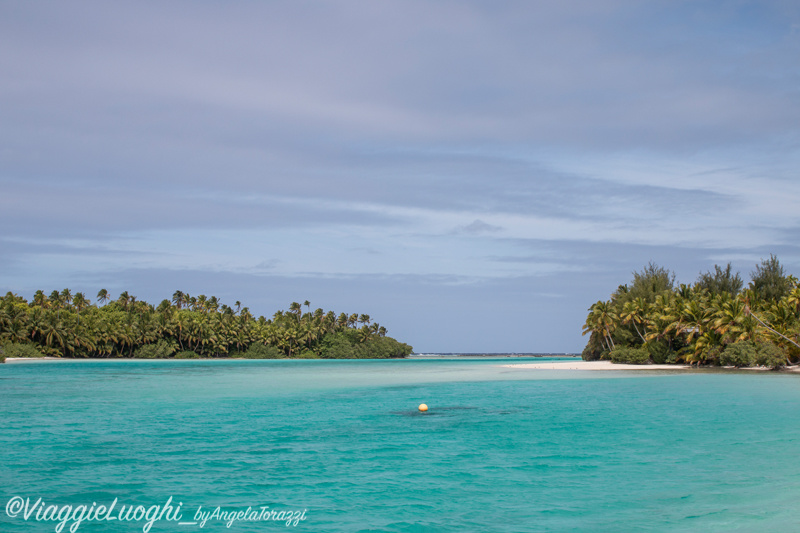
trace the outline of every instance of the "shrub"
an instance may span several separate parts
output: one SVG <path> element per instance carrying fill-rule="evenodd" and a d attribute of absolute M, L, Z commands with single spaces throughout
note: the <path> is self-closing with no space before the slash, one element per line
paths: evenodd
<path fill-rule="evenodd" d="M 7 343 L 2 347 L 3 357 L 3 361 L 7 358 L 33 358 L 44 357 L 44 354 L 35 346 L 31 344 L 17 343 Z"/>
<path fill-rule="evenodd" d="M 146 344 L 136 349 L 133 354 L 133 358 L 152 358 L 163 359 L 168 358 L 175 352 L 175 347 L 166 340 L 162 339 L 153 344 Z"/>
<path fill-rule="evenodd" d="M 782 349 L 774 344 L 767 342 L 757 344 L 756 349 L 755 364 L 771 368 L 775 368 L 783 366 L 786 364 L 786 354 Z"/>
<path fill-rule="evenodd" d="M 590 336 L 589 340 L 583 350 L 581 355 L 583 360 L 588 361 L 593 361 L 601 359 L 605 348 L 602 343 L 600 336 L 597 332 L 593 331 Z"/>
<path fill-rule="evenodd" d="M 251 359 L 276 359 L 284 357 L 283 353 L 275 346 L 262 344 L 263 343 L 254 342 L 250 344 L 247 350 L 238 354 L 239 357 Z"/>
<path fill-rule="evenodd" d="M 414 349 L 407 344 L 401 343 L 395 339 L 390 337 L 373 337 L 356 346 L 357 358 L 403 358 L 408 356 Z"/>
<path fill-rule="evenodd" d="M 320 357 L 314 352 L 307 349 L 297 354 L 295 357 L 299 359 L 316 359 Z"/>
<path fill-rule="evenodd" d="M 647 349 L 651 359 L 656 364 L 663 364 L 668 362 L 671 356 L 673 356 L 673 361 L 669 361 L 674 363 L 674 354 L 668 343 L 660 340 L 656 340 L 647 344 Z"/>
<path fill-rule="evenodd" d="M 753 365 L 756 361 L 757 351 L 755 345 L 751 342 L 745 341 L 728 344 L 720 356 L 720 364 L 724 366 L 745 367 Z"/>
<path fill-rule="evenodd" d="M 175 354 L 174 358 L 177 359 L 198 359 L 201 357 L 196 352 L 189 350 L 185 350 L 179 352 Z"/>
<path fill-rule="evenodd" d="M 347 332 L 338 332 L 336 333 L 329 333 L 324 336 L 320 344 L 320 355 L 322 358 L 337 359 L 348 359 L 357 357 L 357 353 L 353 341 L 348 336 Z"/>
<path fill-rule="evenodd" d="M 617 347 L 610 352 L 610 357 L 612 362 L 617 363 L 640 364 L 650 364 L 650 352 L 645 348 Z"/>
<path fill-rule="evenodd" d="M 413 349 L 410 345 L 402 343 L 391 337 L 370 337 L 363 342 L 358 342 L 358 332 L 349 331 L 325 334 L 320 344 L 320 357 L 332 359 L 347 359 L 356 358 L 360 359 L 375 358 L 403 358 L 412 353 Z"/>
<path fill-rule="evenodd" d="M 715 345 L 708 349 L 705 354 L 705 363 L 713 365 L 719 365 L 720 363 L 721 354 L 723 353 L 723 346 Z"/>

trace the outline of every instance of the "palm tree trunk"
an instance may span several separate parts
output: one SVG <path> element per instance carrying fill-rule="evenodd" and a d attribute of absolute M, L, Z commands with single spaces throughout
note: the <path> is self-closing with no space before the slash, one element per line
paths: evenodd
<path fill-rule="evenodd" d="M 793 341 L 784 335 L 775 330 L 769 326 L 753 313 L 749 307 L 746 308 L 747 313 L 754 317 L 762 326 L 791 343 L 797 347 L 800 348 L 799 344 Z M 787 354 L 787 364 L 791 364 Z"/>
<path fill-rule="evenodd" d="M 605 329 L 606 329 L 607 337 L 611 345 L 612 349 L 612 351 L 615 347 L 615 345 L 611 336 L 611 335 L 607 325 Z"/>
<path fill-rule="evenodd" d="M 646 343 L 646 340 L 638 329 L 638 328 L 635 321 L 633 321 L 633 324 L 635 329 L 637 333 L 640 337 L 642 339 L 643 343 Z"/>

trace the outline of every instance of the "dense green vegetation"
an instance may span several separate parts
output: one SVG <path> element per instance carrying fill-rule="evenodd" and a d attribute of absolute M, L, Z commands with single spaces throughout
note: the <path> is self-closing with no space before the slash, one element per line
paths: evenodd
<path fill-rule="evenodd" d="M 388 331 L 365 314 L 337 314 L 317 309 L 312 312 L 308 301 L 302 305 L 296 302 L 291 304 L 288 311 L 279 311 L 270 319 L 255 317 L 237 301 L 234 308 L 221 304 L 216 297 L 201 295 L 193 297 L 180 291 L 174 293 L 171 301 L 165 299 L 156 307 L 124 292 L 115 300 L 111 300 L 106 290 L 99 291 L 95 305 L 82 294 L 65 289 L 46 296 L 41 290 L 36 292 L 31 302 L 10 292 L 0 299 L 0 357 L 35 357 L 39 356 L 80 357 L 192 358 L 205 357 L 282 358 L 380 358 L 405 357 L 411 353 L 412 347 L 385 335 Z"/>
<path fill-rule="evenodd" d="M 800 361 L 800 286 L 796 277 L 787 274 L 777 258 L 772 256 L 757 265 L 746 289 L 740 274 L 732 272 L 731 264 L 701 274 L 693 285 L 676 285 L 674 273 L 653 263 L 635 273 L 631 284 L 619 286 L 608 301 L 598 301 L 590 307 L 583 333 L 591 335 L 582 355 L 585 360 L 607 359 L 614 362 L 645 363 L 689 363 L 743 367 L 756 365 L 774 368 Z"/>

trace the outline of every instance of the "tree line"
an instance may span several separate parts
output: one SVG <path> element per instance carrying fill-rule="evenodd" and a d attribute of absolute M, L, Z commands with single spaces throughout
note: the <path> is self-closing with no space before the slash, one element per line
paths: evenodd
<path fill-rule="evenodd" d="M 287 311 L 278 311 L 271 318 L 255 317 L 238 300 L 232 307 L 221 303 L 216 296 L 192 295 L 176 290 L 171 300 L 164 299 L 157 307 L 139 299 L 125 291 L 113 300 L 105 288 L 99 291 L 94 302 L 82 293 L 64 289 L 46 294 L 39 289 L 30 301 L 10 292 L 0 299 L 0 357 L 41 356 L 88 358 L 140 357 L 149 358 L 242 357 L 253 358 L 379 358 L 404 357 L 412 353 L 412 347 L 387 336 L 387 330 L 366 314 L 339 314 L 321 309 L 311 311 L 310 302 L 292 303 Z"/>
<path fill-rule="evenodd" d="M 581 357 L 586 360 L 608 359 L 616 362 L 645 363 L 686 363 L 743 367 L 760 365 L 773 368 L 797 363 L 800 359 L 800 286 L 796 277 L 787 273 L 777 257 L 771 254 L 769 259 L 762 260 L 751 273 L 751 280 L 746 288 L 739 272 L 734 272 L 729 262 L 724 268 L 715 264 L 714 269 L 700 274 L 694 284 L 676 284 L 673 272 L 652 262 L 634 274 L 630 284 L 621 285 L 613 292 L 609 300 L 597 302 L 590 307 L 582 333 L 591 335 Z"/>

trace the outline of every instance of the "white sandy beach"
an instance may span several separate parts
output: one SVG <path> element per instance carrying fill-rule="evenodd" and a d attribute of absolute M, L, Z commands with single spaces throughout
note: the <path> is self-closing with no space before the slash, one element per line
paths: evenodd
<path fill-rule="evenodd" d="M 19 358 L 11 357 L 6 357 L 5 363 L 31 362 L 41 362 L 56 361 L 73 360 L 71 359 L 60 358 L 54 357 L 37 357 L 33 358 L 17 357 Z"/>
<path fill-rule="evenodd" d="M 586 361 L 578 360 L 576 361 L 549 363 L 524 363 L 500 365 L 507 368 L 530 369 L 555 370 L 663 370 L 686 369 L 692 368 L 688 365 L 662 364 L 637 365 L 629 364 L 616 364 L 609 361 Z"/>
<path fill-rule="evenodd" d="M 612 371 L 617 370 L 688 370 L 697 368 L 690 365 L 668 364 L 647 364 L 643 365 L 623 364 L 616 364 L 609 361 L 587 361 L 578 360 L 569 362 L 529 363 L 499 365 L 506 368 L 541 370 L 576 370 L 599 371 L 608 370 Z M 756 371 L 761 371 L 770 372 L 774 370 L 764 367 L 749 367 L 737 369 L 733 367 L 700 367 L 705 370 L 717 368 L 718 369 Z M 781 372 L 787 372 L 800 373 L 800 365 L 782 367 Z"/>
<path fill-rule="evenodd" d="M 496 365 L 500 367 L 524 370 L 561 370 L 604 371 L 634 370 L 639 371 L 666 370 L 739 370 L 759 372 L 770 372 L 774 370 L 766 367 L 746 367 L 742 368 L 726 367 L 699 367 L 683 364 L 648 364 L 640 365 L 611 363 L 611 361 L 593 361 L 574 360 L 565 362 L 527 363 L 516 363 Z M 91 362 L 95 361 L 136 362 L 174 361 L 174 359 L 146 359 L 124 358 L 82 358 L 78 359 L 51 357 L 41 357 L 39 358 L 6 358 L 5 363 L 35 363 L 58 362 Z M 218 361 L 229 360 L 256 361 L 252 359 L 232 358 L 201 358 L 181 360 L 187 362 L 194 361 L 213 360 Z M 800 365 L 781 367 L 780 372 L 800 373 Z"/>

